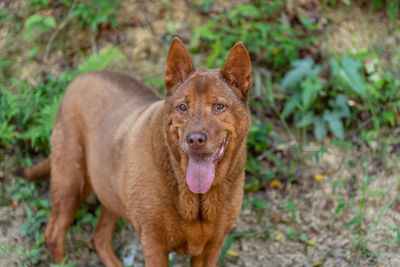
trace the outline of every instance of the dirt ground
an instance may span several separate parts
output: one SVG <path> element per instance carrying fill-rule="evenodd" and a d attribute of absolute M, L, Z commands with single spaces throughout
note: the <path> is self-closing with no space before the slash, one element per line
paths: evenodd
<path fill-rule="evenodd" d="M 235 238 L 229 251 L 220 266 L 400 266 L 400 251 L 396 229 L 400 229 L 400 201 L 395 201 L 386 211 L 385 207 L 399 196 L 400 174 L 400 147 L 390 146 L 381 154 L 377 154 L 379 144 L 347 148 L 330 145 L 328 139 L 325 144 L 328 150 L 318 163 L 305 157 L 298 169 L 299 175 L 295 183 L 284 183 L 272 188 L 264 185 L 258 192 L 246 193 L 241 213 L 233 233 L 247 232 L 248 236 Z M 119 38 L 121 51 L 128 57 L 125 61 L 112 63 L 108 68 L 130 73 L 142 79 L 150 79 L 161 76 L 164 67 L 167 45 L 160 37 L 168 33 L 166 24 L 173 20 L 179 22 L 179 32 L 183 40 L 187 42 L 192 29 L 204 22 L 205 18 L 191 11 L 185 1 L 177 1 L 170 12 L 159 18 L 153 8 L 156 4 L 151 0 L 146 8 L 138 1 L 124 1 L 118 15 L 121 22 L 129 22 L 135 12 L 134 18 L 143 23 L 138 26 L 123 28 L 119 31 L 99 36 L 98 47 L 111 46 L 110 37 Z M 10 174 L 17 163 L 15 156 L 4 151 L 0 151 L 0 227 L 0 266 L 22 266 L 23 258 L 16 248 L 27 249 L 35 245 L 25 239 L 19 226 L 27 221 L 24 203 L 13 206 L 5 197 L 5 188 L 14 184 L 17 179 Z M 368 25 L 375 23 L 384 28 L 385 24 L 372 16 L 360 21 L 360 13 L 356 10 L 348 14 L 330 14 L 326 17 L 340 18 L 325 38 L 321 46 L 326 48 L 325 52 L 342 51 L 365 45 L 372 45 L 380 40 L 389 46 L 398 36 L 382 39 L 385 29 L 371 34 Z M 66 51 L 58 50 L 59 44 L 55 43 L 55 48 L 48 61 L 44 63 L 28 60 L 27 49 L 17 41 L 14 48 L 6 48 L 7 43 L 0 41 L 0 53 L 16 53 L 19 64 L 15 65 L 15 77 L 35 83 L 43 72 L 58 74 L 66 63 L 76 65 L 78 56 L 65 57 Z M 133 266 L 145 266 L 138 235 L 131 225 L 127 224 L 114 235 L 114 249 L 128 262 L 133 262 Z M 102 266 L 90 242 L 92 232 L 72 233 L 66 245 L 69 259 L 77 262 L 79 266 Z M 366 169 L 372 180 L 364 201 L 362 235 L 357 235 L 353 227 L 344 228 L 355 216 L 363 198 L 362 186 L 366 176 Z M 91 45 L 84 32 L 68 43 L 70 47 Z M 252 200 L 262 200 L 268 203 L 265 209 L 257 211 L 248 202 Z M 187 266 L 188 257 L 177 256 L 177 266 Z M 350 202 L 335 216 L 335 211 L 342 200 Z M 295 218 L 287 208 L 288 201 L 295 203 Z M 6 36 L 12 27 L 0 27 L 0 36 Z M 217 8 L 225 10 L 227 1 L 218 1 Z M 195 56 L 194 60 L 198 66 L 205 56 Z M 23 1 L 15 1 L 14 8 L 23 8 Z M 304 149 L 312 151 L 320 145 L 312 144 Z M 44 191 L 40 196 L 48 199 L 48 193 Z M 314 177 L 319 174 L 324 175 L 319 181 Z M 302 234 L 306 236 L 305 241 L 298 238 Z M 363 253 L 358 249 L 360 244 L 364 247 Z M 297 233 L 293 239 L 289 231 Z M 249 182 L 253 177 L 247 176 Z"/>
<path fill-rule="evenodd" d="M 296 184 L 281 186 L 273 189 L 266 187 L 255 193 L 246 193 L 242 210 L 233 232 L 249 232 L 251 236 L 235 238 L 230 250 L 232 254 L 226 255 L 220 266 L 400 266 L 400 251 L 395 231 L 388 230 L 388 226 L 400 227 L 400 202 L 396 201 L 384 214 L 378 224 L 374 225 L 379 215 L 391 200 L 398 197 L 400 178 L 400 158 L 396 156 L 388 157 L 385 168 L 380 161 L 368 159 L 355 168 L 348 165 L 350 161 L 364 161 L 365 151 L 330 147 L 319 163 L 307 160 L 302 168 L 302 178 Z M 23 202 L 16 207 L 9 206 L 0 206 L 0 245 L 28 249 L 33 244 L 25 240 L 21 233 L 20 225 L 26 221 Z M 344 230 L 345 225 L 354 217 L 362 195 L 361 188 L 365 178 L 364 169 L 368 169 L 372 181 L 367 190 L 385 192 L 381 194 L 367 194 L 364 211 L 363 230 L 370 240 L 366 244 L 366 253 L 360 254 L 353 243 L 359 240 L 353 229 Z M 145 266 L 138 236 L 132 226 L 126 224 L 121 231 L 115 233 L 114 248 L 123 258 L 133 260 L 133 266 Z M 91 232 L 74 233 L 67 243 L 67 249 L 70 259 L 78 262 L 78 266 L 102 266 L 90 243 Z M 9 174 L 10 164 L 15 160 L 11 156 L 5 155 L 0 168 L 6 178 L 2 184 L 6 186 L 15 183 L 15 178 Z M 16 251 L 11 251 L 7 257 L 0 260 L 0 266 L 21 266 L 22 256 Z M 293 241 L 285 234 L 290 230 L 295 230 L 298 234 L 304 233 L 310 241 L 315 236 L 315 243 L 305 243 L 296 237 Z M 255 211 L 247 201 L 256 199 L 267 201 L 268 207 L 261 211 Z M 348 205 L 335 217 L 335 210 L 341 197 L 351 201 L 355 206 Z M 285 206 L 285 201 L 294 201 L 296 209 L 295 220 Z M 185 266 L 189 258 L 179 255 L 176 266 Z M 315 179 L 316 174 L 325 174 L 321 181 Z M 84 248 L 78 248 L 77 243 L 85 244 Z M 49 197 L 46 192 L 42 198 Z M 267 229 L 269 238 L 264 234 Z"/>

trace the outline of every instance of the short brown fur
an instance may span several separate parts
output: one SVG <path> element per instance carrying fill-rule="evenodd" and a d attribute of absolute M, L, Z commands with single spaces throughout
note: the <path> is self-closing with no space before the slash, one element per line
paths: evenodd
<path fill-rule="evenodd" d="M 215 266 L 226 235 L 233 226 L 241 208 L 246 157 L 246 138 L 250 124 L 250 116 L 247 100 L 247 92 L 251 84 L 251 66 L 249 57 L 242 43 L 238 43 L 232 50 L 222 70 L 194 69 L 187 50 L 179 39 L 175 38 L 172 42 L 168 55 L 164 80 L 168 94 L 165 100 L 135 79 L 126 75 L 107 71 L 90 73 L 78 77 L 68 88 L 60 105 L 51 139 L 52 155 L 44 164 L 18 172 L 30 180 L 42 177 L 51 170 L 52 215 L 44 233 L 53 263 L 60 263 L 65 256 L 65 242 L 67 230 L 81 202 L 94 190 L 101 204 L 101 214 L 93 239 L 93 245 L 106 266 L 123 266 L 112 251 L 111 242 L 116 219 L 122 217 L 131 222 L 139 233 L 147 266 L 168 266 L 168 253 L 172 251 L 192 255 L 191 266 Z M 196 194 L 189 190 L 185 177 L 188 166 L 188 153 L 211 153 L 223 144 L 225 137 L 226 141 L 225 153 L 216 165 L 215 178 L 209 191 L 204 194 Z M 208 136 L 207 143 L 201 148 L 201 152 L 193 152 L 184 139 L 190 132 L 203 132 Z M 183 113 L 176 108 L 183 102 L 189 108 Z M 220 112 L 214 108 L 221 102 L 226 109 Z"/>

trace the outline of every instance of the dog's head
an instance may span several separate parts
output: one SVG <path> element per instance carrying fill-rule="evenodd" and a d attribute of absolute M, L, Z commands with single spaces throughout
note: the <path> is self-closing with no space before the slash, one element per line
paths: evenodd
<path fill-rule="evenodd" d="M 218 70 L 211 70 L 204 68 L 196 70 L 184 45 L 179 39 L 175 38 L 172 42 L 168 54 L 164 77 L 167 93 L 165 104 L 165 134 L 168 145 L 176 161 L 180 162 L 181 169 L 186 171 L 186 182 L 189 188 L 193 193 L 202 194 L 206 193 L 211 186 L 219 183 L 218 179 L 214 179 L 218 171 L 217 167 L 225 162 L 231 164 L 231 159 L 238 150 L 243 148 L 250 124 L 250 114 L 247 102 L 248 91 L 252 82 L 250 58 L 242 42 L 236 44 L 232 49 L 222 69 Z"/>

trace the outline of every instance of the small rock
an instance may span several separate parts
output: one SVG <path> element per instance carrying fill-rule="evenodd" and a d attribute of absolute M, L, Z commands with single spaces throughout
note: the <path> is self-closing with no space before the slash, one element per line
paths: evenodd
<path fill-rule="evenodd" d="M 9 223 L 10 221 L 9 222 L 9 217 L 8 217 L 5 215 L 0 215 L 0 224 Z"/>

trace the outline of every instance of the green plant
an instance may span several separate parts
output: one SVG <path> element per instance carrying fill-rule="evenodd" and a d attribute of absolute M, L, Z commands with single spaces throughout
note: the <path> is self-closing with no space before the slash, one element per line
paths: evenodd
<path fill-rule="evenodd" d="M 8 147 L 12 144 L 15 138 L 16 134 L 15 129 L 16 131 L 16 127 L 12 121 L 15 116 L 19 115 L 20 111 L 18 105 L 16 97 L 13 93 L 9 91 L 4 88 L 0 88 L 0 139 L 3 144 Z"/>
<path fill-rule="evenodd" d="M 201 9 L 201 11 L 205 13 L 209 13 L 211 10 L 213 3 L 214 5 L 215 0 L 196 0 L 195 2 L 197 6 Z"/>
<path fill-rule="evenodd" d="M 261 200 L 258 200 L 255 199 L 251 200 L 246 201 L 251 204 L 255 212 L 260 211 L 266 209 L 268 205 L 265 201 Z"/>
<path fill-rule="evenodd" d="M 13 86 L 19 89 L 20 93 L 7 90 L 4 86 L 0 86 L 0 145 L 7 147 L 21 147 L 22 152 L 28 152 L 32 149 L 50 154 L 49 140 L 51 131 L 53 127 L 56 113 L 62 96 L 67 86 L 77 75 L 90 71 L 103 70 L 113 59 L 124 59 L 123 54 L 116 48 L 111 47 L 100 51 L 99 55 L 92 55 L 86 60 L 74 71 L 66 70 L 57 77 L 49 75 L 40 83 L 36 86 L 30 86 L 23 82 L 14 81 Z M 43 248 L 44 243 L 43 230 L 50 216 L 51 210 L 49 201 L 40 198 L 35 184 L 19 179 L 11 186 L 7 187 L 6 192 L 15 203 L 23 202 L 27 218 L 27 222 L 20 226 L 22 233 L 27 239 L 36 242 L 30 249 L 17 249 L 18 253 L 23 256 L 27 264 L 34 265 L 42 260 Z M 94 229 L 99 217 L 99 209 L 93 214 L 88 211 L 88 207 L 84 205 L 75 217 L 79 226 L 88 225 Z M 73 266 L 71 262 L 62 266 Z"/>
<path fill-rule="evenodd" d="M 50 267 L 74 267 L 78 264 L 75 262 L 68 262 L 67 264 L 67 259 L 64 259 L 61 264 L 50 264 Z"/>
<path fill-rule="evenodd" d="M 119 5 L 119 1 L 109 0 L 88 0 L 90 1 L 78 2 L 75 9 L 72 13 L 71 16 L 77 19 L 80 26 L 85 27 L 89 27 L 92 31 L 97 31 L 100 24 L 108 22 L 114 27 L 118 25 L 116 18 L 116 12 Z"/>
<path fill-rule="evenodd" d="M 91 71 L 96 71 L 104 69 L 111 61 L 116 59 L 123 60 L 125 56 L 115 47 L 111 47 L 103 50 L 97 55 L 92 55 L 80 65 L 75 71 L 66 70 L 57 77 L 49 75 L 40 83 L 36 86 L 28 85 L 27 83 L 14 81 L 13 86 L 21 90 L 21 93 L 14 93 L 0 85 L 0 145 L 7 147 L 21 148 L 22 152 L 29 152 L 31 148 L 35 151 L 43 151 L 48 155 L 50 152 L 49 139 L 54 123 L 56 113 L 63 94 L 67 86 L 77 75 Z"/>
<path fill-rule="evenodd" d="M 365 88 L 365 98 L 367 103 L 366 105 L 372 116 L 374 130 L 378 132 L 380 131 L 381 126 L 386 126 L 395 127 L 395 118 L 396 110 L 400 110 L 400 79 L 395 78 L 394 74 L 388 71 L 383 71 L 380 66 L 379 61 L 375 56 L 371 58 L 365 59 L 366 63 L 365 66 L 365 70 L 367 82 Z"/>
<path fill-rule="evenodd" d="M 269 134 L 271 130 L 270 126 L 266 124 L 260 124 L 258 125 L 251 125 L 249 134 L 247 140 L 247 148 L 250 153 L 248 155 L 248 159 L 247 163 L 246 170 L 250 172 L 258 177 L 262 177 L 266 179 L 272 179 L 271 175 L 272 173 L 264 168 L 263 167 L 260 160 L 256 158 L 268 151 L 268 143 Z M 256 186 L 253 182 L 252 187 L 257 186 L 253 189 L 259 188 L 258 181 Z M 247 191 L 249 188 L 249 182 L 247 185 Z"/>
<path fill-rule="evenodd" d="M 44 243 L 44 238 L 43 234 L 41 239 L 36 241 L 34 245 L 30 248 L 26 249 L 17 248 L 17 252 L 24 258 L 24 262 L 23 266 L 25 267 L 35 265 L 39 263 L 43 252 L 43 248 L 39 246 Z"/>
<path fill-rule="evenodd" d="M 44 9 L 48 8 L 50 6 L 49 4 L 49 0 L 28 0 L 30 10 L 33 9 L 37 10 Z"/>
<path fill-rule="evenodd" d="M 220 256 L 219 256 L 217 265 L 218 264 L 220 264 L 226 254 L 227 253 L 235 238 L 247 237 L 256 235 L 258 233 L 252 232 L 240 232 L 238 233 L 229 233 L 221 250 Z"/>
<path fill-rule="evenodd" d="M 327 124 L 333 134 L 340 139 L 344 138 L 343 122 L 342 119 L 350 117 L 350 110 L 347 103 L 347 96 L 333 92 L 333 93 L 326 92 L 326 86 L 320 77 L 322 69 L 320 65 L 314 63 L 313 59 L 308 59 L 297 60 L 292 63 L 293 69 L 288 72 L 283 78 L 282 83 L 282 88 L 289 88 L 291 93 L 282 112 L 282 117 L 286 119 L 289 115 L 294 114 L 293 118 L 296 127 L 303 128 L 303 141 L 306 141 L 305 135 L 307 126 L 313 125 L 314 135 L 317 140 L 321 141 L 325 139 L 327 132 Z M 328 105 L 324 104 L 324 97 L 331 97 L 328 100 Z"/>
<path fill-rule="evenodd" d="M 205 63 L 206 67 L 212 67 L 221 66 L 232 46 L 239 40 L 243 41 L 252 53 L 256 54 L 259 61 L 278 70 L 286 67 L 289 62 L 297 58 L 299 49 L 301 47 L 312 42 L 314 38 L 298 38 L 303 31 L 296 30 L 289 25 L 287 21 L 277 18 L 277 15 L 284 5 L 283 1 L 274 1 L 266 3 L 265 1 L 253 1 L 253 4 L 246 4 L 238 5 L 229 12 L 218 15 L 209 20 L 204 26 L 196 28 L 192 39 L 190 45 L 192 52 L 198 51 L 202 43 L 206 43 L 213 48 L 211 54 L 207 59 Z"/>
<path fill-rule="evenodd" d="M 5 259 L 9 257 L 9 256 L 15 249 L 14 247 L 5 245 L 1 244 L 3 245 L 0 245 L 0 260 L 3 259 Z"/>
<path fill-rule="evenodd" d="M 289 229 L 289 230 L 285 232 L 285 236 L 290 240 L 295 240 L 297 236 L 297 231 L 292 229 Z"/>
<path fill-rule="evenodd" d="M 290 212 L 292 216 L 292 220 L 295 221 L 296 219 L 296 206 L 294 202 L 292 201 L 285 201 L 284 204 L 286 207 L 288 212 Z"/>
<path fill-rule="evenodd" d="M 41 33 L 46 33 L 50 31 L 51 29 L 56 27 L 56 23 L 55 19 L 51 16 L 43 16 L 37 13 L 32 15 L 25 21 L 24 30 L 24 38 L 26 39 L 30 38 L 34 35 L 38 36 L 40 32 Z"/>
<path fill-rule="evenodd" d="M 365 211 L 368 196 L 379 195 L 386 195 L 388 192 L 376 190 L 370 190 L 369 187 L 373 179 L 368 173 L 368 168 L 364 167 L 364 180 L 360 189 L 361 195 L 357 204 L 350 199 L 345 200 L 342 196 L 338 196 L 338 203 L 334 213 L 336 218 L 341 213 L 346 206 L 350 206 L 355 214 L 352 219 L 345 224 L 343 228 L 345 230 L 352 231 L 353 236 L 351 249 L 351 253 L 356 261 L 359 257 L 359 251 L 363 255 L 371 255 L 368 246 L 371 241 L 371 237 L 378 232 L 393 231 L 399 236 L 399 229 L 396 227 L 391 225 L 381 224 L 381 220 L 386 213 L 398 197 L 398 196 L 391 199 L 381 210 L 373 223 L 366 223 L 365 218 Z"/>

